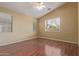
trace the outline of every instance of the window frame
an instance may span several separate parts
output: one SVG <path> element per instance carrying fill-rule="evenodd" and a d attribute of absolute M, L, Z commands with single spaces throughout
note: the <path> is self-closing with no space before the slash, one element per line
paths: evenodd
<path fill-rule="evenodd" d="M 0 24 L 2 26 L 2 28 L 0 28 L 1 30 L 0 33 L 5 33 L 5 32 L 13 32 L 13 16 L 6 13 L 1 12 L 2 14 L 4 14 L 4 15 L 9 15 L 10 16 L 10 21 L 8 22 L 5 21 L 5 22 L 2 22 Z M 2 19 L 4 19 L 3 16 Z M 6 18 L 5 19 L 7 20 Z M 8 17 L 6 16 L 6 17 Z M 6 26 L 6 25 L 8 25 Z M 3 29 L 3 28 L 5 28 Z M 5 23 L 6 22 L 6 23 Z M 10 23 L 9 23 L 10 22 Z M 8 27 L 7 27 L 8 26 Z M 7 29 L 7 30 L 6 29 Z"/>
<path fill-rule="evenodd" d="M 58 16 L 50 19 L 45 20 L 44 24 L 45 26 L 44 31 L 47 32 L 60 32 L 61 30 L 61 18 L 62 17 Z M 56 18 L 59 18 L 60 23 L 59 28 L 59 30 L 57 31 L 53 30 L 51 31 L 47 29 L 46 28 L 47 24 L 45 23 L 49 20 L 52 20 Z"/>

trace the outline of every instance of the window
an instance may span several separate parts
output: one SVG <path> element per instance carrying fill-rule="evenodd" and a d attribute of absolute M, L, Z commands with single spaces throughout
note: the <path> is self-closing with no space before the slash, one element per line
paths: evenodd
<path fill-rule="evenodd" d="M 33 21 L 33 32 L 36 32 L 37 28 L 36 30 L 37 20 L 35 18 Z"/>
<path fill-rule="evenodd" d="M 11 32 L 12 30 L 12 25 L 11 27 L 12 23 L 11 20 L 11 16 L 7 14 L 0 12 L 0 32 Z"/>
<path fill-rule="evenodd" d="M 50 19 L 45 21 L 45 31 L 54 31 L 59 32 L 60 30 L 60 17 L 56 17 L 52 19 Z"/>

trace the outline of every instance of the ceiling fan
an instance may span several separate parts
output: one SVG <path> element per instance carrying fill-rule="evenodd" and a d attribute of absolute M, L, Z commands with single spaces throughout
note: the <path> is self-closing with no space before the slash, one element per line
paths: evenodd
<path fill-rule="evenodd" d="M 35 6 L 33 7 L 39 10 L 44 10 L 42 9 L 50 10 L 52 8 L 48 8 L 44 3 L 45 2 L 36 2 L 36 4 L 35 2 L 33 6 Z"/>

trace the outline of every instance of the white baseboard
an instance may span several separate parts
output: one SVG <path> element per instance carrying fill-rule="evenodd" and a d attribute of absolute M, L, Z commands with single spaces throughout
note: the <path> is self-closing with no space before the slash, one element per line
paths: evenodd
<path fill-rule="evenodd" d="M 53 40 L 58 41 L 66 42 L 70 43 L 77 44 L 77 42 L 65 41 L 66 40 L 56 39 L 45 37 L 34 36 L 33 37 L 34 33 L 30 35 L 25 38 L 22 38 L 19 40 L 8 42 L 1 44 L 0 45 L 1 46 L 3 46 L 16 43 L 27 40 L 33 40 L 31 39 L 41 38 Z"/>
<path fill-rule="evenodd" d="M 29 35 L 24 38 L 22 38 L 18 40 L 7 42 L 0 44 L 0 46 L 5 46 L 6 45 L 13 44 L 24 41 L 29 40 L 36 39 L 38 37 L 33 35 L 35 35 L 35 33 L 33 33 Z"/>
<path fill-rule="evenodd" d="M 65 41 L 66 40 L 57 39 L 45 37 L 38 37 L 41 38 L 48 39 L 52 40 L 59 41 L 70 43 L 77 44 L 77 42 Z"/>

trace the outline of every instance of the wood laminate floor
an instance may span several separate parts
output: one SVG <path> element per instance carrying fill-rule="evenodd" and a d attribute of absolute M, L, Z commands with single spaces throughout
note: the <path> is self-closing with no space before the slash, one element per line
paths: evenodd
<path fill-rule="evenodd" d="M 12 44 L 4 46 L 0 46 L 0 55 L 3 56 L 7 56 L 5 55 L 10 56 L 75 56 L 79 55 L 78 52 L 79 52 L 79 48 L 78 48 L 77 44 L 74 44 L 63 42 L 51 40 L 39 38 L 38 39 L 28 40 L 29 41 L 24 41 L 17 43 Z"/>

